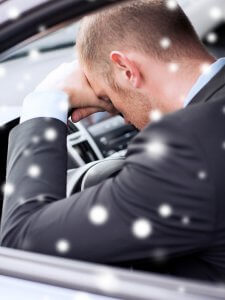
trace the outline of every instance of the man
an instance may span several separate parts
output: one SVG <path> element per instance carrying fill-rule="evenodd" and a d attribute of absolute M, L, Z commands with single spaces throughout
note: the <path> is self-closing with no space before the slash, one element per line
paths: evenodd
<path fill-rule="evenodd" d="M 129 2 L 89 17 L 83 21 L 77 43 L 80 66 L 74 63 L 62 66 L 47 77 L 32 94 L 25 99 L 20 124 L 11 133 L 9 145 L 6 191 L 2 224 L 2 246 L 10 247 L 54 255 L 59 255 L 80 260 L 137 268 L 191 278 L 220 281 L 225 279 L 225 187 L 224 183 L 225 173 L 224 131 L 225 121 L 225 59 L 216 61 L 204 48 L 191 25 L 179 6 L 171 10 L 165 1 L 137 1 Z M 106 110 L 113 113 L 120 112 L 128 122 L 143 130 L 130 144 L 123 169 L 117 176 L 66 199 L 66 186 L 67 156 L 66 152 L 67 110 L 59 109 L 67 105 L 68 101 L 75 110 L 72 117 L 75 122 L 97 111 Z M 178 110 L 179 112 L 163 117 L 160 121 L 153 123 L 156 109 L 164 114 Z M 53 142 L 47 135 L 49 128 L 58 131 Z M 31 142 L 34 136 L 40 140 L 36 143 Z"/>

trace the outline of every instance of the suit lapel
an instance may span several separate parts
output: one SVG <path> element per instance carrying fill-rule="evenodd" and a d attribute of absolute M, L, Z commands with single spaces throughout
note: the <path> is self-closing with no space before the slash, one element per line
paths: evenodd
<path fill-rule="evenodd" d="M 209 101 L 213 95 L 217 93 L 217 91 L 221 90 L 221 88 L 225 87 L 225 65 L 216 76 L 213 77 L 206 86 L 202 88 L 199 92 L 192 100 L 189 104 L 190 105 L 198 103 L 203 103 Z M 225 91 L 224 94 L 225 96 Z"/>

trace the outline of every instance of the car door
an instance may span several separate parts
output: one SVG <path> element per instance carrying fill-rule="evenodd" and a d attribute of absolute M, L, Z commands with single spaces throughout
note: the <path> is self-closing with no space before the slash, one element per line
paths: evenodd
<path fill-rule="evenodd" d="M 163 276 L 118 269 L 99 265 L 69 260 L 4 248 L 0 248 L 0 298 L 5 299 L 78 299 L 137 299 L 161 299 L 180 299 L 225 299 L 225 291 L 224 286 L 207 285 L 199 282 L 192 282 Z M 37 50 L 43 41 L 37 41 L 52 33 L 64 28 L 70 29 L 69 25 L 73 23 L 85 14 L 100 8 L 110 5 L 120 1 L 102 0 L 89 1 L 69 0 L 47 0 L 23 1 L 22 5 L 20 0 L 5 0 L 0 2 L 0 79 L 2 83 L 4 78 L 9 82 L 3 84 L 8 84 L 12 97 L 1 95 L 0 105 L 4 114 L 8 116 L 6 105 L 10 103 L 14 105 L 15 98 L 17 94 L 19 107 L 24 96 L 27 91 L 25 85 L 32 89 L 29 73 L 24 74 L 17 60 L 27 58 L 26 64 L 30 62 L 29 69 L 40 63 L 39 58 L 43 53 L 48 54 L 49 49 L 54 48 L 54 36 L 45 49 L 41 51 Z M 19 109 L 14 111 L 9 113 L 13 116 L 3 122 L 0 130 L 1 156 L 1 180 L 5 179 L 5 171 L 8 133 L 19 122 L 15 118 L 19 116 Z M 62 58 L 72 58 L 73 43 L 63 35 L 64 45 L 57 57 L 57 63 Z M 11 76 L 7 78 L 8 69 L 4 67 L 6 63 L 18 68 L 21 82 Z M 37 75 L 36 80 L 41 79 Z M 37 81 L 33 80 L 33 84 Z"/>

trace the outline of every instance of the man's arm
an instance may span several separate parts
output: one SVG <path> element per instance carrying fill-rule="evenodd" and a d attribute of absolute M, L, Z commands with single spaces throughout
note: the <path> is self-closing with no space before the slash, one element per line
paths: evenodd
<path fill-rule="evenodd" d="M 5 197 L 2 226 L 2 245 L 5 246 L 54 255 L 62 255 L 72 258 L 97 262 L 113 263 L 150 258 L 159 250 L 163 250 L 168 258 L 185 255 L 201 250 L 210 242 L 213 223 L 213 190 L 210 176 L 202 180 L 198 180 L 198 173 L 202 170 L 210 174 L 192 137 L 173 122 L 165 120 L 148 128 L 134 140 L 129 149 L 125 166 L 118 176 L 66 199 L 66 173 L 67 169 L 66 156 L 66 125 L 61 121 L 54 119 L 37 118 L 25 122 L 14 129 L 10 136 L 7 175 L 7 181 L 11 186 L 11 194 Z M 55 130 L 57 134 L 54 141 L 47 139 L 47 130 Z M 39 137 L 39 142 L 33 141 L 34 136 Z"/>

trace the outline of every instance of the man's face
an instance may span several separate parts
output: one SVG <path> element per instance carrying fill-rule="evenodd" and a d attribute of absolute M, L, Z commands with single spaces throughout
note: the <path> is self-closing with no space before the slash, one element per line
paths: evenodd
<path fill-rule="evenodd" d="M 139 129 L 143 129 L 149 122 L 149 114 L 151 110 L 150 100 L 148 95 L 141 92 L 135 89 L 127 87 L 126 84 L 122 86 L 114 75 L 112 79 L 116 85 L 120 87 L 115 89 L 115 88 L 110 86 L 103 77 L 96 74 L 84 67 L 84 72 L 88 80 L 91 87 L 95 93 L 99 98 L 111 101 L 116 110 L 122 114 L 126 122 L 131 124 Z"/>

